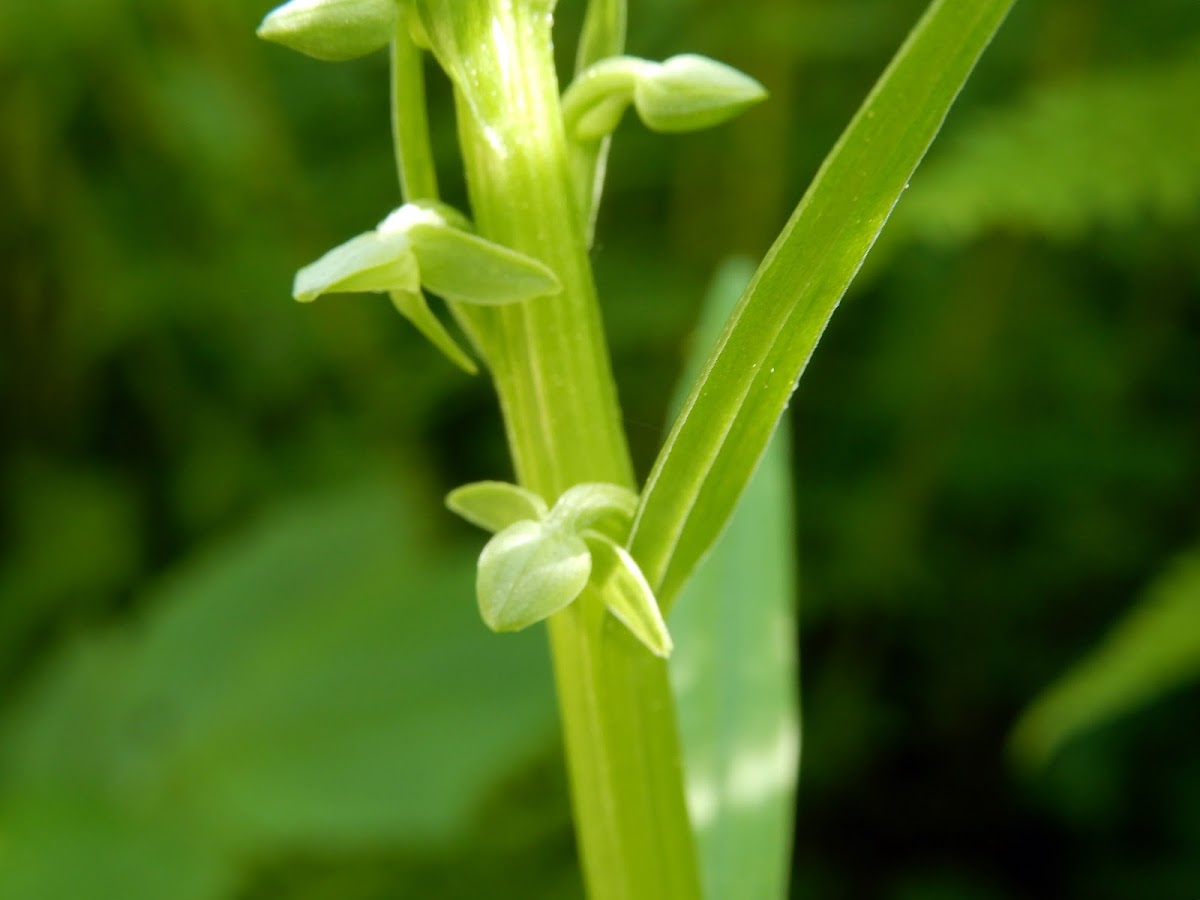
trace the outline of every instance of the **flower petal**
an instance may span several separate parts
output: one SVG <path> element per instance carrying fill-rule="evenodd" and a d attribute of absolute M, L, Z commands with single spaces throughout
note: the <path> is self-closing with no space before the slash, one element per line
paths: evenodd
<path fill-rule="evenodd" d="M 464 485 L 451 491 L 446 498 L 446 504 L 449 509 L 472 524 L 494 533 L 501 531 L 523 520 L 540 520 L 546 516 L 548 509 L 541 497 L 529 490 L 507 482 L 483 481 Z"/>
<path fill-rule="evenodd" d="M 645 125 L 652 130 L 662 132 L 676 132 L 697 130 L 719 124 L 766 98 L 767 93 L 759 82 L 732 67 L 700 55 L 682 54 L 667 59 L 646 76 L 639 79 L 634 90 L 634 104 Z"/>
<path fill-rule="evenodd" d="M 363 291 L 418 290 L 420 280 L 416 260 L 405 236 L 401 234 L 382 234 L 372 231 L 357 236 L 336 247 L 311 264 L 301 269 L 296 275 L 293 294 L 296 300 L 308 303 L 324 293 Z"/>
<path fill-rule="evenodd" d="M 325 61 L 343 61 L 363 56 L 386 46 L 394 33 L 398 10 L 395 0 L 291 0 L 269 12 L 256 32 L 259 37 L 291 48 L 317 59 Z"/>

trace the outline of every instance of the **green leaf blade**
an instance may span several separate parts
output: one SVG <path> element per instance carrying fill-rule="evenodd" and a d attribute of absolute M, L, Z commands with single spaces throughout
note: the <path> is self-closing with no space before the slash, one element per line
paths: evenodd
<path fill-rule="evenodd" d="M 786 898 L 792 846 L 792 822 L 800 737 L 795 646 L 795 532 L 791 511 L 793 500 L 788 432 L 781 428 L 740 501 L 731 522 L 670 613 L 670 626 L 678 644 L 670 664 L 684 750 L 689 812 L 697 839 L 706 897 Z M 754 270 L 749 261 L 733 260 L 718 270 L 696 335 L 688 382 L 703 365 L 703 349 L 711 344 L 727 313 Z"/>
<path fill-rule="evenodd" d="M 706 897 L 786 898 L 791 855 L 795 789 L 799 762 L 801 732 L 798 711 L 793 568 L 794 536 L 790 513 L 790 440 L 780 431 L 740 501 L 732 522 L 670 613 L 670 626 L 679 647 L 672 658 L 672 681 L 677 700 L 685 755 L 689 811 L 697 837 Z"/>
<path fill-rule="evenodd" d="M 746 290 L 651 472 L 631 537 L 631 549 L 665 609 L 725 525 L 760 458 L 822 332 L 979 57 L 1012 4 L 1012 0 L 990 0 L 969 4 L 938 0 L 930 6 L 834 148 Z"/>

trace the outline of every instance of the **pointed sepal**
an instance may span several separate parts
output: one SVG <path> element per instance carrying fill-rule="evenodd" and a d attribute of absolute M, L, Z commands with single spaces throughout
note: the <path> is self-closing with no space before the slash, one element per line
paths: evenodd
<path fill-rule="evenodd" d="M 558 293 L 562 286 L 552 270 L 538 260 L 454 226 L 445 221 L 436 223 L 422 221 L 412 226 L 407 233 L 419 265 L 421 280 L 428 290 L 449 300 L 486 305 L 506 304 Z"/>
<path fill-rule="evenodd" d="M 624 547 L 602 534 L 588 531 L 585 537 L 592 561 L 591 584 L 604 601 L 609 611 L 631 631 L 635 637 L 657 656 L 668 657 L 673 649 L 673 643 L 652 589 L 637 564 Z"/>

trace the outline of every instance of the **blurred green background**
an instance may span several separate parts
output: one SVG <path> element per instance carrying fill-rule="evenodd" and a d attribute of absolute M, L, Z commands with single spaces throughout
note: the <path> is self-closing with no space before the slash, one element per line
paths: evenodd
<path fill-rule="evenodd" d="M 474 614 L 471 565 L 483 539 L 442 511 L 441 495 L 464 481 L 511 476 L 490 387 L 453 369 L 379 298 L 346 296 L 299 308 L 288 299 L 293 270 L 380 219 L 399 202 L 388 136 L 385 56 L 326 66 L 253 39 L 267 5 L 236 0 L 42 0 L 0 4 L 0 897 L 18 900 L 299 900 L 580 896 L 543 635 L 489 636 Z M 935 900 L 1190 898 L 1200 896 L 1200 727 L 1194 643 L 1151 688 L 1126 696 L 1127 714 L 1074 738 L 1044 766 L 1017 768 L 1005 748 L 1021 710 L 1094 647 L 1164 570 L 1200 552 L 1200 6 L 1191 0 L 1018 3 L 817 351 L 793 403 L 806 729 L 795 842 L 794 897 Z M 923 4 L 914 0 L 647 0 L 631 4 L 630 52 L 656 59 L 688 50 L 727 60 L 763 81 L 772 99 L 731 125 L 691 137 L 654 137 L 627 120 L 616 139 L 593 258 L 638 471 L 647 472 L 704 285 L 730 253 L 760 256 Z M 465 207 L 445 82 L 432 78 L 434 137 L 446 199 Z M 1158 639 L 1200 634 L 1200 573 L 1176 590 L 1186 614 L 1138 645 L 1153 671 Z M 565 68 L 582 4 L 560 0 L 557 29 Z"/>

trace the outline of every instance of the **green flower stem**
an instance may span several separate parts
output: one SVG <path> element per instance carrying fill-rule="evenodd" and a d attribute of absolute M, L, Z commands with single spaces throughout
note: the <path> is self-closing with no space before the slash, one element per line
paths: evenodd
<path fill-rule="evenodd" d="M 594 108 L 603 105 L 613 106 L 618 112 L 612 119 L 618 119 L 627 105 L 632 102 L 635 87 L 639 79 L 653 73 L 656 63 L 628 56 L 618 56 L 603 60 L 578 75 L 564 96 L 563 115 L 568 133 L 575 140 L 590 141 L 599 139 L 582 133 L 579 124 Z M 617 122 L 606 122 L 605 132 L 610 132 Z"/>
<path fill-rule="evenodd" d="M 438 200 L 438 188 L 429 135 L 423 66 L 423 51 L 412 41 L 406 16 L 398 16 L 398 22 L 390 51 L 391 85 L 391 115 L 393 144 L 403 200 L 407 202 L 423 199 Z"/>
<path fill-rule="evenodd" d="M 627 0 L 589 0 L 578 47 L 575 68 L 576 75 L 603 59 L 623 54 L 625 45 L 627 25 Z M 585 229 L 588 246 L 592 243 L 600 198 L 602 193 L 612 136 L 608 134 L 596 142 L 572 142 L 570 149 L 570 166 Z"/>
<path fill-rule="evenodd" d="M 627 27 L 627 0 L 589 0 L 578 46 L 575 68 L 576 75 L 604 58 L 623 54 Z"/>
<path fill-rule="evenodd" d="M 460 308 L 492 369 L 519 482 L 551 502 L 573 484 L 591 481 L 633 486 L 633 477 L 617 405 L 580 215 L 574 199 L 552 53 L 549 18 L 525 2 L 491 4 L 491 18 L 472 47 L 473 84 L 458 83 L 459 130 L 475 222 L 481 235 L 544 261 L 562 281 L 563 293 L 502 308 Z M 684 801 L 680 749 L 666 666 L 607 613 L 600 598 L 589 591 L 548 621 L 585 880 L 592 900 L 693 900 L 700 896 L 695 852 Z"/>

